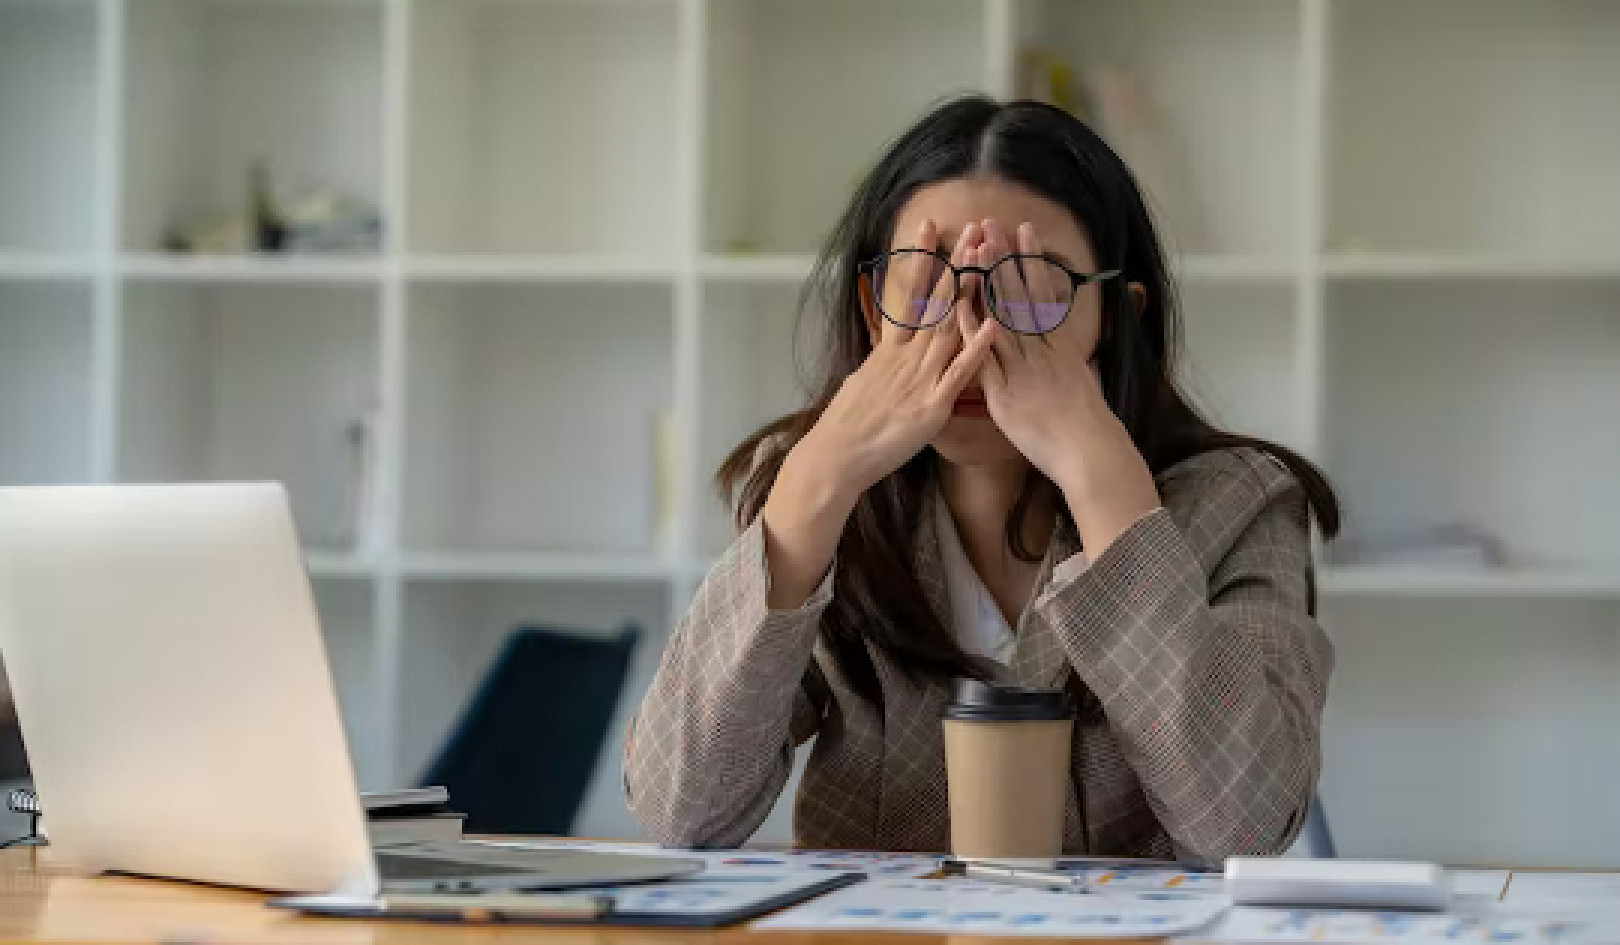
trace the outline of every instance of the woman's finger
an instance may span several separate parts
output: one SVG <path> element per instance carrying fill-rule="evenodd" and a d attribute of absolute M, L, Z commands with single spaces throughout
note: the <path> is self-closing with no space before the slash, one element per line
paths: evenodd
<path fill-rule="evenodd" d="M 955 253 L 953 253 L 953 263 L 958 266 L 975 266 L 976 254 L 984 239 L 984 231 L 982 225 L 975 221 L 965 225 Z M 964 300 L 970 300 L 981 291 L 982 277 L 977 273 L 968 273 L 961 280 L 959 304 Z"/>
<path fill-rule="evenodd" d="M 857 293 L 863 314 L 869 324 L 875 323 L 878 329 L 878 343 L 882 345 L 894 343 L 903 330 L 889 322 L 878 309 L 872 275 L 868 272 L 861 274 L 857 281 Z"/>
<path fill-rule="evenodd" d="M 939 319 L 930 333 L 927 361 L 931 377 L 937 377 L 960 349 L 965 335 L 960 329 L 959 320 L 954 314 L 971 305 L 974 276 L 970 274 L 958 287 L 952 279 L 950 287 L 954 294 L 942 303 Z M 963 228 L 953 249 L 951 263 L 957 267 L 971 265 L 976 247 L 982 237 L 982 231 L 977 223 L 969 223 Z"/>
<path fill-rule="evenodd" d="M 918 247 L 926 252 L 907 254 L 910 271 L 904 285 L 907 291 L 905 320 L 907 325 L 919 328 L 928 328 L 942 321 L 948 313 L 956 295 L 956 281 L 954 273 L 935 254 L 938 249 L 938 231 L 931 221 L 927 221 L 927 231 Z M 959 235 L 957 246 L 961 245 L 963 238 Z"/>
<path fill-rule="evenodd" d="M 1027 288 L 1031 306 L 1030 314 L 1033 330 L 1045 333 L 1059 326 L 1067 310 L 1067 300 L 1072 290 L 1065 272 L 1056 266 L 1033 263 L 1026 267 L 1028 281 Z M 1027 221 L 1019 226 L 1017 233 L 1018 253 L 1034 257 L 1040 257 L 1044 250 L 1034 226 Z"/>
<path fill-rule="evenodd" d="M 1016 332 L 1031 332 L 1038 329 L 1034 314 L 1039 300 L 1032 295 L 1030 281 L 1037 273 L 1023 260 L 1011 254 L 1018 248 L 1010 241 L 1004 241 L 998 230 L 996 245 L 996 254 L 990 261 L 994 266 L 990 280 L 996 303 L 996 315 L 1003 323 Z"/>
<path fill-rule="evenodd" d="M 924 376 L 930 380 L 938 378 L 961 349 L 964 336 L 960 329 L 958 317 L 949 317 L 925 332 L 928 337 L 922 353 Z"/>
<path fill-rule="evenodd" d="M 940 396 L 954 401 L 993 356 L 996 335 L 1001 334 L 1001 326 L 993 319 L 985 319 L 970 337 L 961 351 L 949 365 L 942 376 L 937 390 Z"/>
<path fill-rule="evenodd" d="M 882 312 L 884 316 L 883 335 L 885 339 L 903 343 L 910 340 L 923 314 L 928 292 L 919 293 L 917 286 L 928 282 L 934 258 L 919 251 L 889 256 L 883 271 L 882 285 L 874 290 L 880 294 Z M 913 244 L 902 249 L 934 250 L 937 240 L 937 229 L 932 220 L 925 219 L 918 224 Z"/>
<path fill-rule="evenodd" d="M 977 254 L 977 266 L 993 266 L 1006 256 L 1009 250 L 998 225 L 992 220 L 985 220 L 984 225 L 985 238 Z M 1017 332 L 1009 330 L 997 332 L 996 351 L 1003 368 L 1010 368 L 1024 357 L 1022 338 Z M 1006 322 L 1006 307 L 1001 295 L 1001 279 L 993 278 L 987 284 L 985 303 L 989 312 L 1006 327 L 1016 327 L 1016 323 L 1010 326 Z M 995 295 L 995 311 L 989 311 L 990 295 Z"/>
<path fill-rule="evenodd" d="M 989 352 L 983 357 L 978 373 L 981 383 L 987 394 L 992 391 L 999 393 L 1006 388 L 1005 370 L 999 359 L 992 340 Z M 969 338 L 976 337 L 976 332 L 987 326 L 995 326 L 990 329 L 995 335 L 1006 334 L 1005 328 L 993 319 L 984 319 L 975 323 L 976 326 L 970 334 L 965 320 L 963 329 Z"/>
<path fill-rule="evenodd" d="M 1031 294 L 1034 300 L 1034 317 L 1040 324 L 1043 333 L 1039 336 L 1047 345 L 1065 352 L 1074 345 L 1073 341 L 1079 334 L 1067 328 L 1065 318 L 1073 304 L 1073 288 L 1063 271 L 1055 266 L 1038 265 L 1030 268 L 1038 276 L 1031 282 Z M 1039 256 L 1045 251 L 1034 226 L 1026 222 L 1019 227 L 1018 236 L 1019 252 Z M 1091 352 L 1082 352 L 1086 357 Z"/>

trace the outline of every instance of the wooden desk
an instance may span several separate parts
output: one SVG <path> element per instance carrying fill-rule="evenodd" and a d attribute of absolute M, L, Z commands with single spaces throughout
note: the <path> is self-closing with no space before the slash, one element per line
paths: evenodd
<path fill-rule="evenodd" d="M 303 918 L 264 907 L 266 895 L 158 880 L 74 876 L 49 869 L 41 852 L 33 849 L 0 850 L 0 940 L 159 943 L 175 945 L 251 942 L 293 942 L 329 945 L 376 943 L 383 945 L 440 945 L 526 941 L 560 945 L 693 945 L 705 943 L 780 945 L 836 945 L 877 940 L 896 945 L 961 945 L 981 941 L 1037 943 L 1040 939 L 989 939 L 973 936 L 917 934 L 754 932 L 743 926 L 721 930 L 668 930 L 621 928 L 549 928 L 529 926 L 465 926 L 410 922 Z"/>

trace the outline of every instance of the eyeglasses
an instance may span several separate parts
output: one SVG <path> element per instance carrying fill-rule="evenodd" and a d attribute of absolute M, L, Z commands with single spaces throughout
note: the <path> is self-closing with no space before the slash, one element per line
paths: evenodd
<path fill-rule="evenodd" d="M 1066 319 L 1080 287 L 1118 277 L 1120 269 L 1081 274 L 1042 254 L 1011 253 L 988 267 L 956 266 L 943 252 L 919 249 L 896 249 L 859 264 L 858 270 L 870 277 L 873 295 L 885 319 L 903 328 L 922 329 L 941 323 L 951 314 L 960 295 L 962 278 L 968 273 L 982 274 L 985 302 L 990 315 L 1014 333 L 1043 334 L 1057 328 Z"/>

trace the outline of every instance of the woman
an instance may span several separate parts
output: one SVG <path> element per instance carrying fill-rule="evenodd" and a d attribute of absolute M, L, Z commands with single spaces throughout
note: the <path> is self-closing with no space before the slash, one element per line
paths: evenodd
<path fill-rule="evenodd" d="M 1117 156 L 1079 120 L 1046 105 L 968 98 L 941 106 L 898 140 L 862 184 L 825 249 L 816 275 L 829 321 L 828 376 L 811 408 L 772 423 L 739 446 L 719 472 L 743 530 L 705 581 L 671 640 L 630 735 L 625 776 L 632 810 L 664 844 L 723 847 L 743 843 L 773 807 L 801 742 L 816 738 L 796 801 L 795 840 L 800 846 L 940 851 L 950 846 L 941 716 L 953 677 L 971 675 L 1031 686 L 1067 686 L 1079 701 L 1063 847 L 1070 853 L 1220 859 L 1228 855 L 1281 853 L 1305 819 L 1319 771 L 1319 723 L 1333 651 L 1313 616 L 1309 513 L 1329 538 L 1337 531 L 1338 506 L 1322 474 L 1287 449 L 1211 428 L 1171 385 L 1177 320 L 1163 254 L 1136 184 Z"/>

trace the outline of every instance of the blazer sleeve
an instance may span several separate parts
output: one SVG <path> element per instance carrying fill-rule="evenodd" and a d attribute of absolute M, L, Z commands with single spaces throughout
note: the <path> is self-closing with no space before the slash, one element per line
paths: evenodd
<path fill-rule="evenodd" d="M 1214 864 L 1233 854 L 1278 854 L 1288 849 L 1304 821 L 1320 772 L 1320 724 L 1333 657 L 1331 644 L 1313 617 L 1308 519 L 1303 493 L 1294 478 L 1268 459 L 1227 461 L 1199 479 L 1186 502 L 1171 502 L 1138 520 L 1085 569 L 1044 589 L 1037 603 L 1081 679 L 1098 698 L 1153 811 L 1181 854 Z"/>
<path fill-rule="evenodd" d="M 811 657 L 822 614 L 832 599 L 833 567 L 810 598 L 798 609 L 773 612 L 766 603 L 770 585 L 761 520 L 756 519 L 731 545 L 705 579 L 665 649 L 661 663 L 633 722 L 626 742 L 625 783 L 629 806 L 646 829 L 663 845 L 682 847 L 731 847 L 743 844 L 768 815 L 791 773 L 795 747 L 815 734 L 825 709 L 827 693 Z"/>

